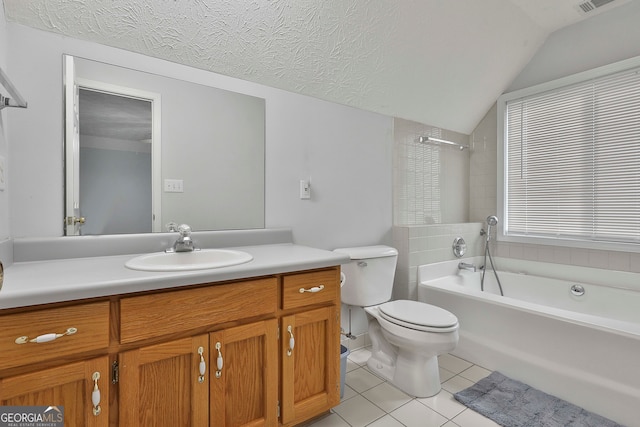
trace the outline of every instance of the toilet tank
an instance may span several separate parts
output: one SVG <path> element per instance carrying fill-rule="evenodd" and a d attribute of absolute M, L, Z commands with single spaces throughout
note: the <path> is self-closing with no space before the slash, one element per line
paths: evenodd
<path fill-rule="evenodd" d="M 344 282 L 341 289 L 341 301 L 345 304 L 362 307 L 380 304 L 390 300 L 392 292 L 398 253 L 395 248 L 381 245 L 373 246 L 334 249 L 334 251 L 348 255 L 352 261 L 342 265 L 342 272 L 344 276 Z"/>

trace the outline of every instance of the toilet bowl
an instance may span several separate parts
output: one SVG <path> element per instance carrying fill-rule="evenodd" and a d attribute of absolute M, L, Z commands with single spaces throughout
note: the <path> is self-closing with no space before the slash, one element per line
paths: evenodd
<path fill-rule="evenodd" d="M 371 355 L 367 363 L 370 370 L 409 394 L 418 397 L 428 397 L 438 394 L 441 388 L 437 356 L 455 349 L 458 341 L 458 325 L 457 318 L 449 312 L 438 307 L 419 302 L 407 300 L 396 300 L 381 305 L 364 308 L 369 320 L 369 336 L 372 342 Z M 400 307 L 406 310 L 396 318 L 389 316 L 386 312 Z"/>
<path fill-rule="evenodd" d="M 348 254 L 352 261 L 342 266 L 344 281 L 341 293 L 342 302 L 349 305 L 363 307 L 368 319 L 368 330 L 371 343 L 371 356 L 367 362 L 370 370 L 405 392 L 416 397 L 429 397 L 438 393 L 441 389 L 437 355 L 451 351 L 456 347 L 458 340 L 458 321 L 455 315 L 444 309 L 418 301 L 404 300 L 390 301 L 397 258 L 397 250 L 386 246 L 369 246 L 365 247 L 336 249 L 335 251 Z"/>

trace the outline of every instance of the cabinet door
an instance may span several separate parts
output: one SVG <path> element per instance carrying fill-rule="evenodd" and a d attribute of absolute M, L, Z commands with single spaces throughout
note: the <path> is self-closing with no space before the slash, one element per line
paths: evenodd
<path fill-rule="evenodd" d="M 339 315 L 335 305 L 283 317 L 281 327 L 282 387 L 282 424 L 287 425 L 297 424 L 330 409 L 339 403 L 340 348 L 339 343 Z M 291 350 L 289 344 L 294 344 Z M 293 337 L 294 343 L 290 342 Z"/>
<path fill-rule="evenodd" d="M 126 427 L 153 426 L 157 427 L 194 426 L 208 426 L 209 385 L 208 364 L 206 374 L 201 377 L 199 370 L 202 355 L 206 363 L 209 359 L 208 350 L 208 335 L 200 335 L 128 351 L 120 354 L 119 397 L 119 426 Z"/>
<path fill-rule="evenodd" d="M 210 334 L 211 386 L 211 425 L 216 427 L 257 426 L 277 426 L 278 363 L 277 320 L 273 319 L 221 330 Z M 219 357 L 222 363 L 222 369 L 217 370 Z"/>
<path fill-rule="evenodd" d="M 55 406 L 64 408 L 64 425 L 68 427 L 105 427 L 109 425 L 109 396 L 110 372 L 108 356 L 74 363 L 21 375 L 0 379 L 0 406 Z M 97 383 L 101 398 L 95 412 L 92 402 L 92 394 Z M 93 378 L 96 372 L 100 376 L 95 382 Z"/>

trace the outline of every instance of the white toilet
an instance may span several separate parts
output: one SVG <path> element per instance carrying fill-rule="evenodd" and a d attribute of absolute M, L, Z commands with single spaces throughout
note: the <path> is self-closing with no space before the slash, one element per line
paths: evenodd
<path fill-rule="evenodd" d="M 444 309 L 421 302 L 406 300 L 390 301 L 398 253 L 396 249 L 386 246 L 371 246 L 335 249 L 335 251 L 348 255 L 352 259 L 349 263 L 342 265 L 343 281 L 341 292 L 341 299 L 344 304 L 363 307 L 367 315 L 369 323 L 369 336 L 372 343 L 371 356 L 367 362 L 369 369 L 407 393 L 417 397 L 428 397 L 437 394 L 441 389 L 437 355 L 453 350 L 458 342 L 458 320 L 456 316 Z"/>

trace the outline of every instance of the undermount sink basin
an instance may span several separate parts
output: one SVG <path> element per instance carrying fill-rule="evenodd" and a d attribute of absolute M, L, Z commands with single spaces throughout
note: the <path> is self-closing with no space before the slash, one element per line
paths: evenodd
<path fill-rule="evenodd" d="M 252 255 L 241 251 L 222 249 L 203 249 L 191 252 L 175 252 L 169 253 L 163 252 L 141 255 L 126 262 L 125 266 L 130 269 L 146 271 L 185 271 L 218 268 L 241 264 L 251 261 L 253 259 Z"/>

